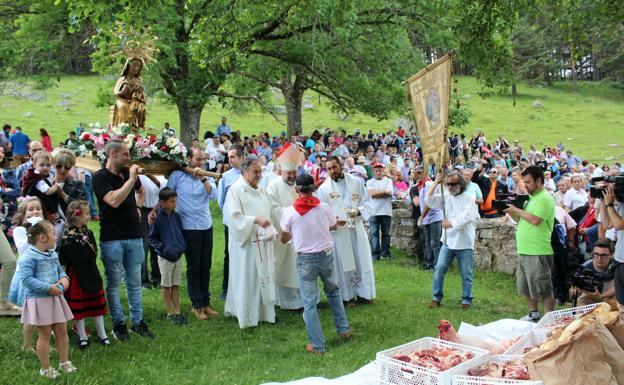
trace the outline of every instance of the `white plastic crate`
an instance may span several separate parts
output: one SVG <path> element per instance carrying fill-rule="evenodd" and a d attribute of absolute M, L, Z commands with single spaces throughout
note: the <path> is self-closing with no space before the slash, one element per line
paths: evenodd
<path fill-rule="evenodd" d="M 504 355 L 523 355 L 525 348 L 534 346 L 543 343 L 547 338 L 547 334 L 551 329 L 535 329 L 530 332 L 521 338 L 515 343 L 506 351 L 505 350 Z"/>
<path fill-rule="evenodd" d="M 383 385 L 451 385 L 452 381 L 452 376 L 487 361 L 490 356 L 489 352 L 486 350 L 429 337 L 425 337 L 415 341 L 377 353 L 376 358 L 378 384 Z M 431 348 L 432 347 L 451 348 L 459 350 L 463 352 L 472 352 L 474 357 L 454 367 L 442 372 L 408 363 L 392 358 L 395 354 L 408 354 L 416 350 Z"/>
<path fill-rule="evenodd" d="M 457 375 L 453 376 L 452 385 L 499 385 L 508 384 L 531 385 L 544 385 L 543 381 L 529 380 L 523 380 L 503 379 L 483 377 L 467 376 L 467 370 L 480 365 L 476 365 L 465 370 L 463 375 Z M 521 355 L 497 355 L 490 358 L 487 362 L 503 362 L 515 360 L 522 360 L 523 356 Z"/>
<path fill-rule="evenodd" d="M 535 329 L 550 328 L 560 326 L 562 321 L 566 318 L 570 317 L 574 317 L 576 319 L 589 312 L 595 308 L 599 305 L 605 304 L 604 302 L 600 303 L 593 304 L 577 307 L 553 311 L 550 312 L 544 315 L 544 317 L 536 324 Z"/>

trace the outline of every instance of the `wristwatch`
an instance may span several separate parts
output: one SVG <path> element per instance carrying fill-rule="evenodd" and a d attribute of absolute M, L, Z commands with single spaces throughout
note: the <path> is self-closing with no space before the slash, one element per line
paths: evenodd
<path fill-rule="evenodd" d="M 614 207 L 614 203 L 610 203 L 605 206 L 609 207 Z"/>

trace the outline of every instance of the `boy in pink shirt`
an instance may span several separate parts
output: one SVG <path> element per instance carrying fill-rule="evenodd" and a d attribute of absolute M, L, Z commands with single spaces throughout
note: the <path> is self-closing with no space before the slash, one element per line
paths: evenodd
<path fill-rule="evenodd" d="M 304 320 L 310 341 L 306 346 L 307 352 L 320 354 L 325 352 L 325 342 L 320 323 L 316 303 L 319 293 L 317 282 L 318 276 L 323 280 L 325 294 L 328 299 L 333 316 L 336 330 L 341 337 L 347 339 L 351 337 L 352 333 L 347 320 L 334 269 L 331 231 L 347 223 L 336 219 L 330 207 L 313 196 L 315 189 L 314 180 L 311 175 L 304 174 L 298 176 L 296 180 L 296 189 L 299 196 L 292 206 L 285 209 L 280 221 L 282 229 L 280 236 L 281 242 L 286 243 L 291 240 L 297 253 L 297 267 L 301 296 L 304 307 Z"/>

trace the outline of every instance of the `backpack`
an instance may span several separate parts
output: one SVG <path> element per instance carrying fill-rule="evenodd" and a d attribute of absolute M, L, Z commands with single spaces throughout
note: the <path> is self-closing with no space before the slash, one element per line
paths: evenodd
<path fill-rule="evenodd" d="M 553 292 L 556 298 L 562 301 L 567 300 L 569 286 L 566 281 L 567 274 L 570 268 L 568 252 L 566 245 L 566 230 L 564 225 L 558 222 L 558 221 L 555 217 L 553 228 L 551 235 L 551 244 L 554 254 L 554 262 L 551 273 Z"/>

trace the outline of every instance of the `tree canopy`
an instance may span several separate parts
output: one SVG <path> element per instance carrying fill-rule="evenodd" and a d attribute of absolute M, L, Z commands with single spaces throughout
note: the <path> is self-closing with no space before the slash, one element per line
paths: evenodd
<path fill-rule="evenodd" d="M 301 129 L 302 95 L 307 90 L 314 90 L 342 114 L 362 112 L 381 119 L 405 109 L 402 81 L 448 51 L 455 56 L 455 73 L 475 75 L 484 86 L 517 92 L 516 85 L 521 79 L 550 85 L 555 80 L 601 80 L 624 86 L 624 11 L 617 0 L 445 0 L 433 2 L 422 0 L 324 0 L 305 2 L 292 0 L 255 2 L 239 0 L 173 0 L 98 2 L 83 0 L 8 0 L 0 4 L 0 80 L 17 75 L 36 75 L 53 78 L 61 74 L 91 72 L 117 75 L 125 58 L 119 52 L 128 39 L 152 39 L 159 50 L 143 75 L 151 95 L 159 95 L 178 107 L 182 138 L 187 144 L 198 135 L 201 112 L 206 103 L 221 103 L 234 109 L 261 108 L 277 117 L 273 94 L 277 90 L 284 98 L 288 129 L 291 133 Z"/>

